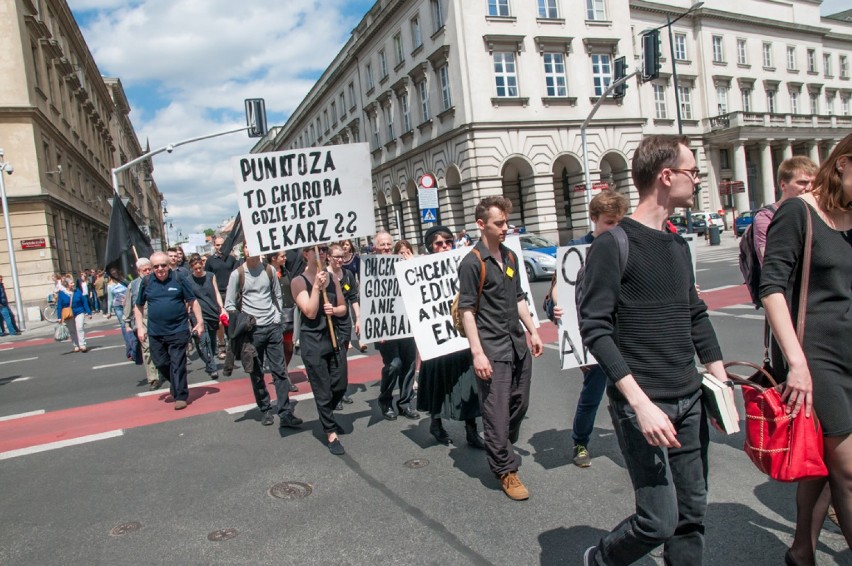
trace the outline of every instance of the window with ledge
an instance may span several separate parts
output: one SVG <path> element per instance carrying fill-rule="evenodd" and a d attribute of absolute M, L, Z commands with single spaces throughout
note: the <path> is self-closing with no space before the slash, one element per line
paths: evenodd
<path fill-rule="evenodd" d="M 674 36 L 674 56 L 675 60 L 684 61 L 688 60 L 687 50 L 686 43 L 686 34 L 680 33 L 675 33 Z"/>
<path fill-rule="evenodd" d="M 764 42 L 762 47 L 763 55 L 763 68 L 773 68 L 772 46 L 771 43 Z"/>
<path fill-rule="evenodd" d="M 790 110 L 791 114 L 799 114 L 799 93 L 796 91 L 790 91 L 789 95 L 790 105 Z"/>
<path fill-rule="evenodd" d="M 372 63 L 367 63 L 365 67 L 365 83 L 368 92 L 374 89 L 374 80 L 372 67 Z"/>
<path fill-rule="evenodd" d="M 387 59 L 386 54 L 384 49 L 380 50 L 378 55 L 379 57 L 379 65 L 380 79 L 382 80 L 388 78 L 388 70 Z"/>
<path fill-rule="evenodd" d="M 678 85 L 678 91 L 680 102 L 681 117 L 685 120 L 692 120 L 691 93 L 691 86 L 683 85 Z"/>
<path fill-rule="evenodd" d="M 339 96 L 340 114 L 341 119 L 346 115 L 346 111 L 345 96 L 343 92 L 341 92 Z"/>
<path fill-rule="evenodd" d="M 748 65 L 747 40 L 745 39 L 737 39 L 737 60 L 739 65 Z"/>
<path fill-rule="evenodd" d="M 823 53 L 823 70 L 824 76 L 828 77 L 832 77 L 831 55 L 828 53 Z"/>
<path fill-rule="evenodd" d="M 606 19 L 605 0 L 586 0 L 586 19 L 593 21 L 605 21 Z"/>
<path fill-rule="evenodd" d="M 488 15 L 498 17 L 506 17 L 510 16 L 509 7 L 509 0 L 487 0 L 488 4 Z"/>
<path fill-rule="evenodd" d="M 601 97 L 609 86 L 612 80 L 612 57 L 608 54 L 601 54 L 597 53 L 591 55 L 593 83 L 593 91 L 595 97 Z"/>
<path fill-rule="evenodd" d="M 374 115 L 370 115 L 369 119 L 369 123 L 371 130 L 371 149 L 375 150 L 380 147 L 379 133 L 377 117 Z"/>
<path fill-rule="evenodd" d="M 796 48 L 793 46 L 787 46 L 787 71 L 793 71 L 797 70 L 796 61 Z"/>
<path fill-rule="evenodd" d="M 667 112 L 666 89 L 665 85 L 654 84 L 653 89 L 655 108 L 655 115 L 657 119 L 668 119 Z"/>
<path fill-rule="evenodd" d="M 441 29 L 444 25 L 444 12 L 442 4 L 442 0 L 431 0 L 431 8 L 433 24 L 433 32 L 436 32 Z"/>
<path fill-rule="evenodd" d="M 826 92 L 825 99 L 825 113 L 828 115 L 834 115 L 834 103 L 836 95 L 834 91 L 830 92 Z"/>
<path fill-rule="evenodd" d="M 424 79 L 417 84 L 417 89 L 421 114 L 421 123 L 426 122 L 431 119 L 431 114 L 429 104 L 428 82 Z"/>
<path fill-rule="evenodd" d="M 413 51 L 422 46 L 422 33 L 420 23 L 419 16 L 413 16 L 410 21 L 410 28 L 412 39 L 412 51 Z"/>
<path fill-rule="evenodd" d="M 814 49 L 807 49 L 807 69 L 809 73 L 817 73 L 816 62 L 816 53 Z"/>
<path fill-rule="evenodd" d="M 741 100 L 742 108 L 743 112 L 752 112 L 751 96 L 752 97 L 752 88 L 741 88 Z"/>
<path fill-rule="evenodd" d="M 348 95 L 350 102 L 350 108 L 354 108 L 356 104 L 356 100 L 354 82 L 350 82 L 348 85 Z"/>
<path fill-rule="evenodd" d="M 309 126 L 309 133 L 310 131 L 309 140 L 310 145 L 315 145 L 316 141 L 316 131 L 314 126 L 313 123 Z"/>
<path fill-rule="evenodd" d="M 565 57 L 563 53 L 542 53 L 543 60 L 546 91 L 546 96 L 551 97 L 567 97 L 567 81 L 565 63 Z"/>
<path fill-rule="evenodd" d="M 332 101 L 330 104 L 330 108 L 331 122 L 335 126 L 338 120 L 337 111 L 337 107 L 336 102 Z"/>
<path fill-rule="evenodd" d="M 847 97 L 841 97 L 841 111 L 842 115 L 846 116 L 850 116 L 850 97 L 846 96 Z"/>
<path fill-rule="evenodd" d="M 810 92 L 809 99 L 810 97 L 810 110 L 812 115 L 819 115 L 819 94 L 815 92 Z"/>
<path fill-rule="evenodd" d="M 767 107 L 767 111 L 772 114 L 777 113 L 777 91 L 773 89 L 769 89 L 766 91 Z"/>
<path fill-rule="evenodd" d="M 712 35 L 712 43 L 713 63 L 724 63 L 723 37 L 718 35 Z"/>
<path fill-rule="evenodd" d="M 559 18 L 557 4 L 557 0 L 537 0 L 538 8 L 538 18 L 545 19 L 555 19 Z"/>
<path fill-rule="evenodd" d="M 448 65 L 444 64 L 438 69 L 438 73 L 441 89 L 441 107 L 442 111 L 449 110 L 452 106 L 452 100 Z"/>
<path fill-rule="evenodd" d="M 411 130 L 412 129 L 410 107 L 409 93 L 406 91 L 399 96 L 399 100 L 402 118 L 402 122 L 403 134 Z"/>
<path fill-rule="evenodd" d="M 401 33 L 397 33 L 393 38 L 394 49 L 395 55 L 395 63 L 397 66 L 404 62 L 405 58 L 404 53 L 403 43 Z"/>
<path fill-rule="evenodd" d="M 494 71 L 496 90 L 496 96 L 499 98 L 519 96 L 517 74 L 516 61 L 514 52 L 493 52 L 493 59 Z"/>
<path fill-rule="evenodd" d="M 396 139 L 395 129 L 394 124 L 394 114 L 392 105 L 389 100 L 388 103 L 383 107 L 383 111 L 386 128 L 387 136 L 387 141 L 390 142 Z"/>
<path fill-rule="evenodd" d="M 728 94 L 729 88 L 725 86 L 717 86 L 716 89 L 717 104 L 718 110 L 719 115 L 723 115 L 728 113 Z"/>

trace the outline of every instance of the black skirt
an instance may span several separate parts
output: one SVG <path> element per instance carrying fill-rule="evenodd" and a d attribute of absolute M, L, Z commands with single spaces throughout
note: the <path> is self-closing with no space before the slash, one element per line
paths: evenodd
<path fill-rule="evenodd" d="M 417 396 L 417 410 L 429 413 L 430 415 L 460 421 L 471 419 L 481 416 L 478 395 L 478 390 L 470 350 L 464 350 L 422 362 L 419 376 Z"/>

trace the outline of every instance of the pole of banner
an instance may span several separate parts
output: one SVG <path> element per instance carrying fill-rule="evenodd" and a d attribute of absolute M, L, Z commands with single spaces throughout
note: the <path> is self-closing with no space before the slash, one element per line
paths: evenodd
<path fill-rule="evenodd" d="M 332 345 L 335 351 L 337 349 L 337 342 L 334 330 L 332 315 L 330 314 L 326 314 L 327 322 L 330 334 Z M 320 260 L 319 249 L 318 245 L 316 243 L 314 248 L 317 267 L 318 271 L 325 269 Z M 326 288 L 323 288 L 321 292 L 325 303 L 329 302 Z M 334 277 L 333 273 L 329 272 L 329 277 Z"/>

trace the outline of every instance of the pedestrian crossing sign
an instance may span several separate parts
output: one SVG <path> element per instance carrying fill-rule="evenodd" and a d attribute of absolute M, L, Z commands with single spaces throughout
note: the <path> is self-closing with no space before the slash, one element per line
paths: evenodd
<path fill-rule="evenodd" d="M 436 216 L 437 210 L 432 208 L 421 209 L 422 219 L 423 222 L 436 222 Z"/>

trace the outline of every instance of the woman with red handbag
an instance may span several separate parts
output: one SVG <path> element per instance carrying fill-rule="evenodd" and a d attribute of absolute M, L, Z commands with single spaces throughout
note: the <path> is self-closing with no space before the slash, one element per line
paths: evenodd
<path fill-rule="evenodd" d="M 847 343 L 852 331 L 852 207 L 852 133 L 841 140 L 817 172 L 813 192 L 790 199 L 780 206 L 769 229 L 761 280 L 760 293 L 773 334 L 773 353 L 777 355 L 779 349 L 788 370 L 782 398 L 786 403 L 788 412 L 794 416 L 803 410 L 808 417 L 813 409 L 822 426 L 825 462 L 829 473 L 828 477 L 799 482 L 797 493 L 797 522 L 794 542 L 784 557 L 787 566 L 815 564 L 815 547 L 830 499 L 836 511 L 841 529 L 848 544 L 852 545 L 852 376 L 852 351 Z M 806 296 L 800 296 L 803 251 L 808 215 L 811 220 L 813 235 L 810 269 L 812 275 Z M 800 301 L 807 301 L 803 344 L 799 343 L 792 314 Z"/>

